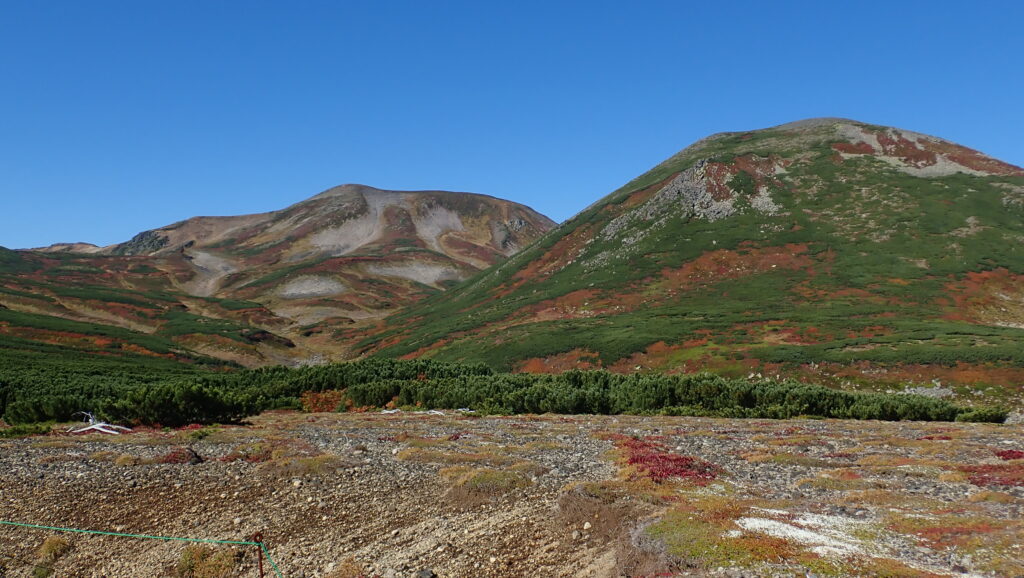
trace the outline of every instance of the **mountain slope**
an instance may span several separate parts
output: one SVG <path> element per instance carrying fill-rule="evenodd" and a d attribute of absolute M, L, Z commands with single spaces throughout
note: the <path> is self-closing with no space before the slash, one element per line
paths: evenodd
<path fill-rule="evenodd" d="M 233 217 L 198 217 L 139 234 L 128 242 L 103 248 L 78 243 L 56 245 L 34 251 L 6 251 L 0 254 L 0 305 L 19 312 L 126 329 L 141 335 L 165 335 L 186 350 L 252 365 L 303 360 L 318 355 L 342 355 L 348 344 L 335 339 L 337 329 L 379 317 L 442 290 L 504 259 L 555 226 L 553 222 L 525 206 L 481 195 L 435 191 L 398 192 L 344 184 L 280 211 Z M 15 325 L 0 323 L 0 333 L 32 334 L 33 317 L 20 317 Z"/>
<path fill-rule="evenodd" d="M 277 212 L 233 217 L 199 217 L 137 235 L 132 241 L 103 250 L 112 254 L 181 258 L 186 267 L 175 281 L 189 294 L 203 296 L 227 295 L 261 302 L 279 315 L 308 325 L 329 319 L 349 322 L 386 315 L 396 308 L 447 287 L 501 261 L 556 225 L 528 207 L 482 195 L 428 191 L 407 192 L 387 191 L 359 185 L 343 185 Z"/>
<path fill-rule="evenodd" d="M 1004 384 L 1024 377 L 1019 344 L 1024 335 L 1024 170 L 947 141 L 908 131 L 840 119 L 814 119 L 758 131 L 720 134 L 701 140 L 590 207 L 518 255 L 462 287 L 388 319 L 362 346 L 362 352 L 396 356 L 427 355 L 447 360 L 484 361 L 502 369 L 539 370 L 600 366 L 626 371 L 712 368 L 727 373 L 782 372 L 818 380 L 892 382 L 940 379 Z"/>

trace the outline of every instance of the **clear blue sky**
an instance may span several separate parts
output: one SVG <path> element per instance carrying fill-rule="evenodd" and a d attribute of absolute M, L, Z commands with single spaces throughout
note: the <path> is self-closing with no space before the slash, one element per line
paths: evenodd
<path fill-rule="evenodd" d="M 478 192 L 519 201 L 561 221 L 693 141 L 714 132 L 760 128 L 807 117 L 840 116 L 942 136 L 1024 166 L 1024 2 L 865 1 L 751 2 L 562 2 L 212 1 L 2 0 L 0 14 L 0 245 L 18 249 L 69 240 L 108 244 L 190 216 L 241 214 L 279 209 L 338 184 L 353 182 L 394 189 L 441 189 Z"/>

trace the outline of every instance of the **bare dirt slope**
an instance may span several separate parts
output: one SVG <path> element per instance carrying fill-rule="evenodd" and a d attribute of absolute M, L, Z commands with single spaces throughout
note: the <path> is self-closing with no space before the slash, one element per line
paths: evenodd
<path fill-rule="evenodd" d="M 618 576 L 623 575 L 816 576 L 1021 576 L 1024 572 L 1022 508 L 1024 493 L 1024 436 L 1018 426 L 822 421 L 753 421 L 658 417 L 528 416 L 475 418 L 456 414 L 318 414 L 268 413 L 248 426 L 138 432 L 122 436 L 42 436 L 0 442 L 0 519 L 107 531 L 243 541 L 260 531 L 285 576 Z M 191 547 L 183 543 L 67 534 L 0 525 L 0 576 L 115 576 L 256 576 L 253 548 Z"/>

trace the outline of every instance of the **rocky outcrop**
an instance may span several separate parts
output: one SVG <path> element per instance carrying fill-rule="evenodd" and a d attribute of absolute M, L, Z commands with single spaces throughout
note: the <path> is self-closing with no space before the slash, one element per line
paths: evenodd
<path fill-rule="evenodd" d="M 153 253 L 168 245 L 169 239 L 156 231 L 142 231 L 127 242 L 117 245 L 110 249 L 110 253 L 117 255 L 131 256 L 132 255 L 143 255 Z"/>

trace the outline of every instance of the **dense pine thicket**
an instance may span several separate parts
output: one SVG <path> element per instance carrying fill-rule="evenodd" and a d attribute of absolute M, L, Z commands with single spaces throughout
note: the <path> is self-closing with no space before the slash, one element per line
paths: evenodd
<path fill-rule="evenodd" d="M 216 372 L 155 366 L 118 368 L 102 362 L 81 362 L 71 366 L 4 363 L 0 368 L 0 415 L 10 424 L 27 424 L 51 420 L 66 421 L 77 411 L 90 411 L 107 420 L 124 423 L 176 426 L 194 423 L 232 422 L 272 408 L 298 408 L 302 393 L 344 390 L 343 406 L 378 407 L 390 404 L 423 408 L 472 408 L 485 413 L 580 413 L 609 414 L 632 413 L 769 418 L 814 417 L 895 420 L 998 421 L 1005 419 L 1005 411 L 959 407 L 943 400 L 910 395 L 852 393 L 788 381 L 754 381 L 730 379 L 706 373 L 687 375 L 622 375 L 601 371 L 571 371 L 560 374 L 500 374 L 483 365 L 458 365 L 425 360 L 370 359 L 362 361 L 292 369 L 281 367 Z"/>

